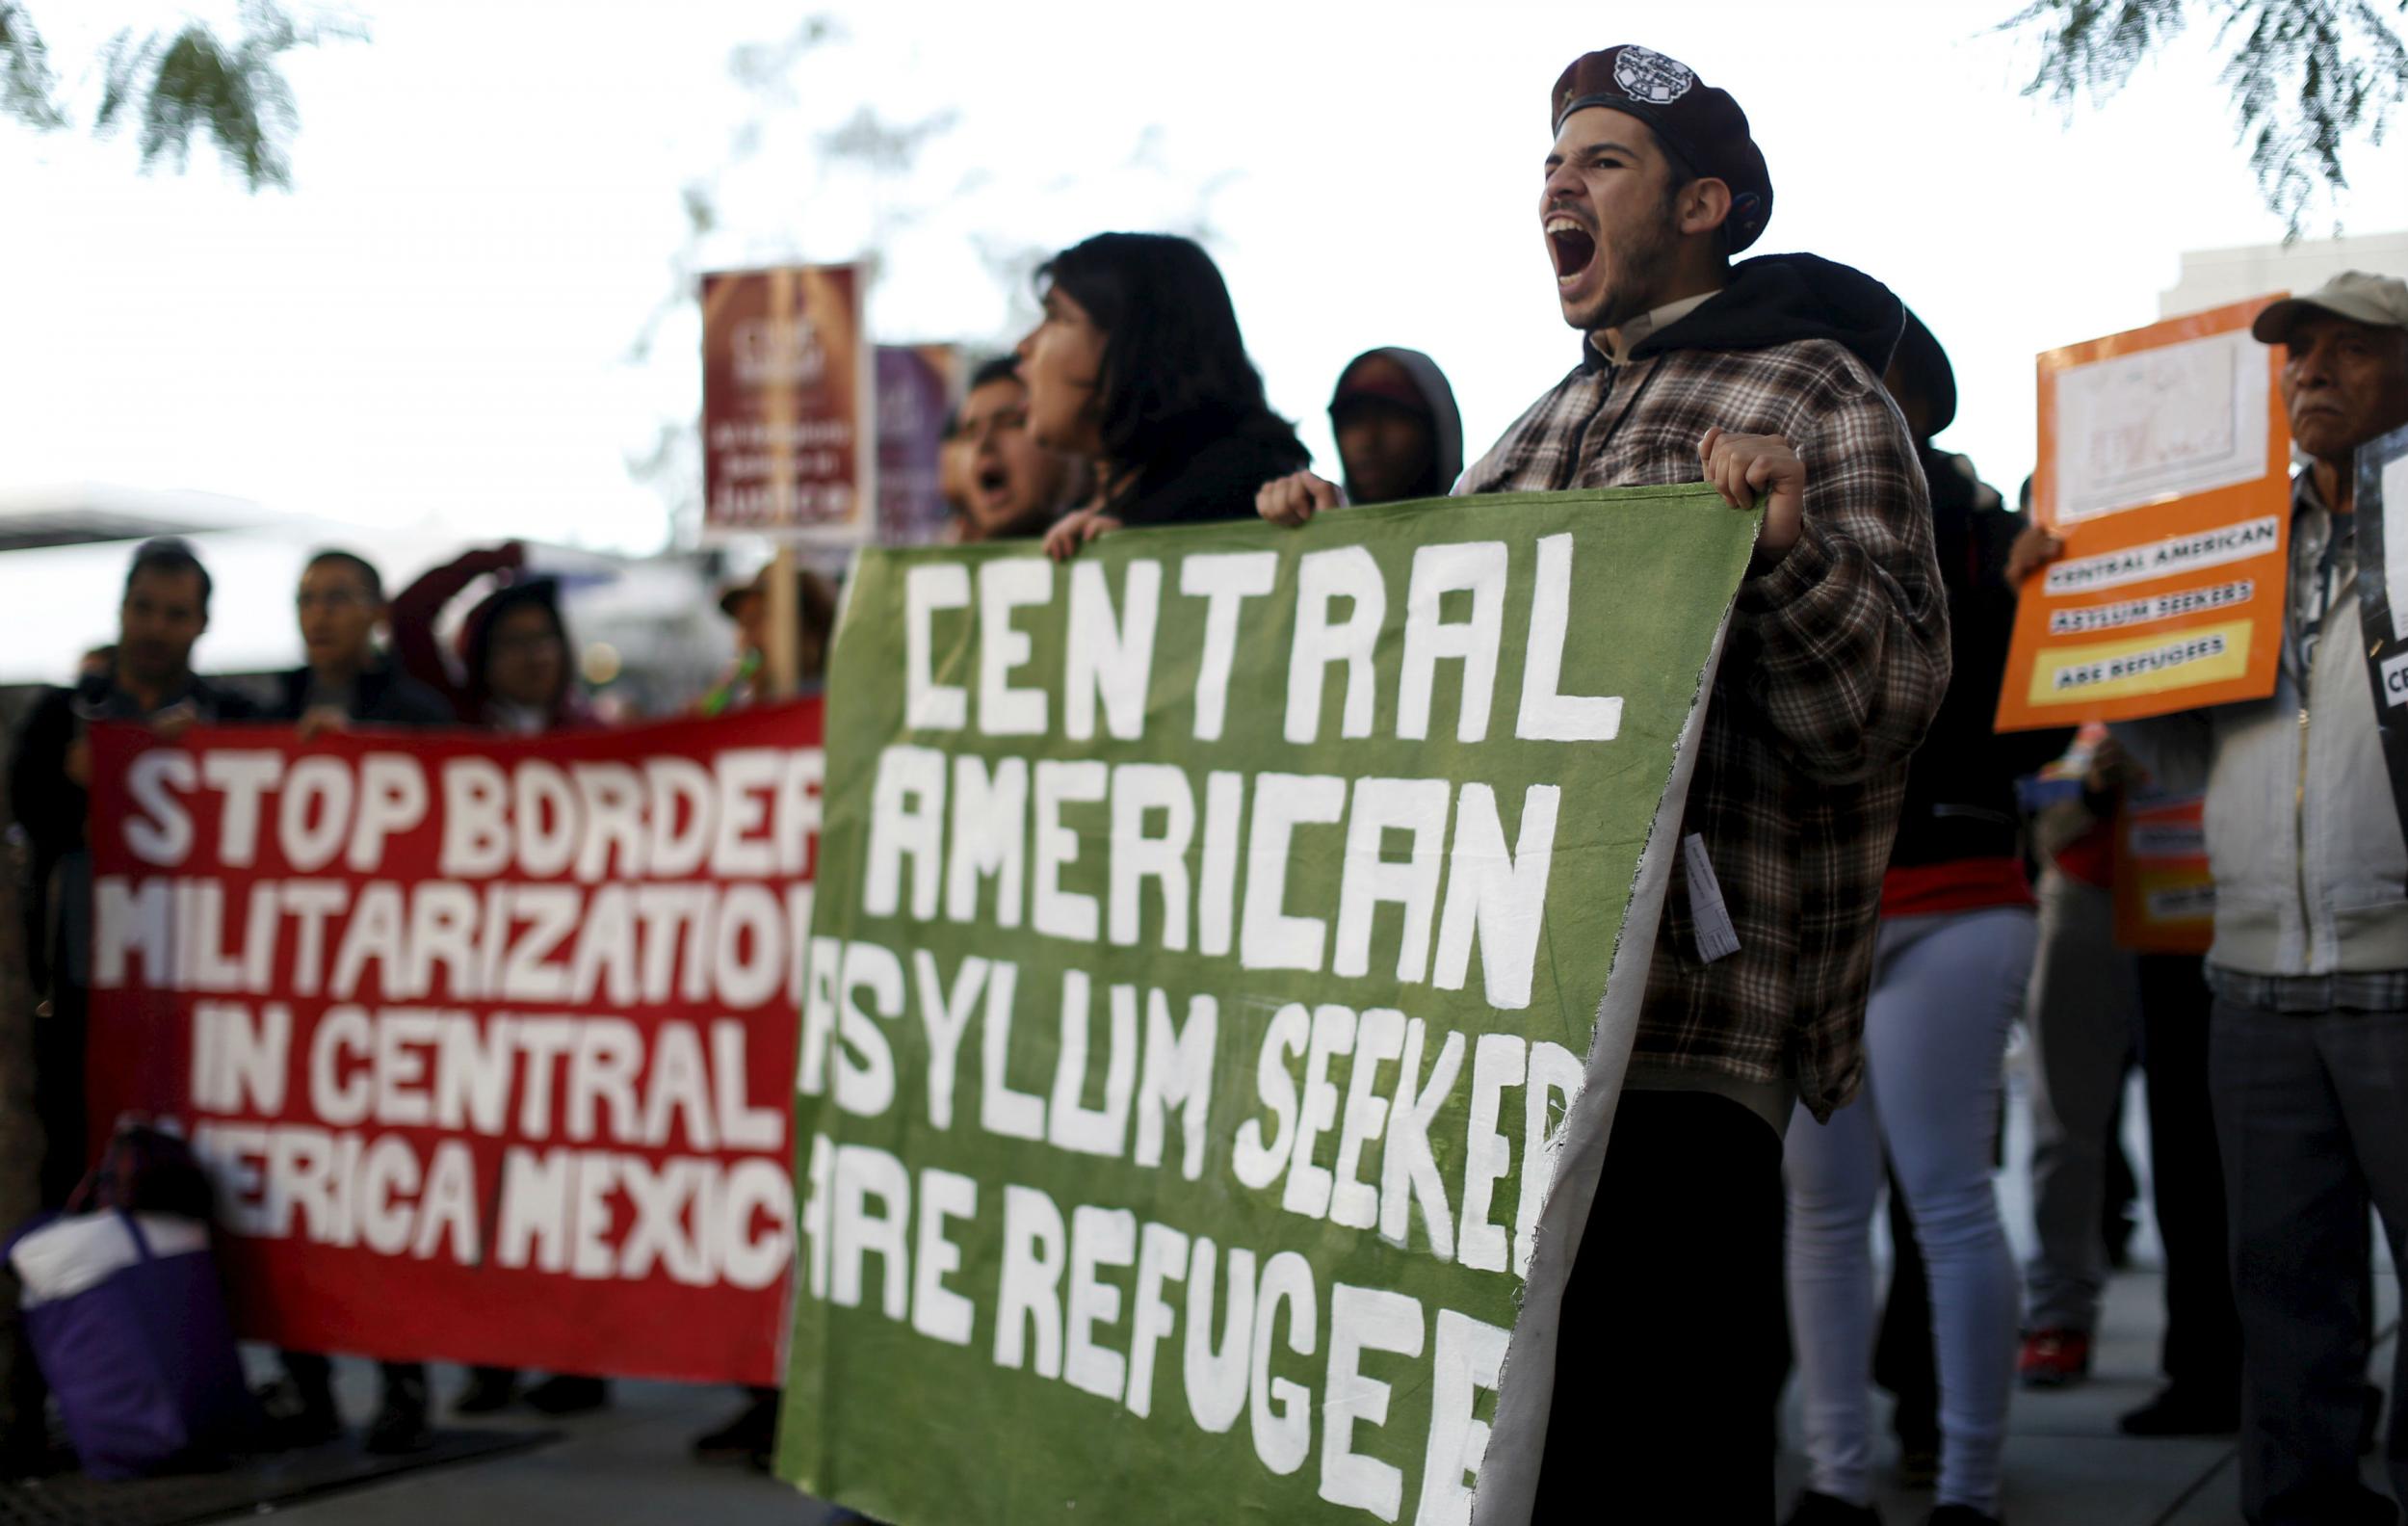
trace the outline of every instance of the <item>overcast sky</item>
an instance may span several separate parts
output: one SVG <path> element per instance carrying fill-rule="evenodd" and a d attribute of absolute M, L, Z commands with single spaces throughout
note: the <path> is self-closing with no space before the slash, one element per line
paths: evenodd
<path fill-rule="evenodd" d="M 1207 224 L 1271 396 L 1335 475 L 1323 408 L 1343 361 L 1374 344 L 1425 348 L 1453 378 L 1476 453 L 1577 357 L 1557 311 L 1535 210 L 1551 82 L 1576 53 L 1628 39 L 1675 55 L 1748 109 L 1777 187 L 1763 251 L 1808 250 L 1878 275 L 1923 314 L 1954 357 L 1964 404 L 1948 442 L 2009 492 L 2030 463 L 2034 353 L 2151 321 L 2185 251 L 2280 239 L 2256 194 L 2203 38 L 2190 39 L 2105 108 L 2065 115 L 2018 93 L 2031 51 L 1990 32 L 2013 0 L 1806 4 L 1703 0 L 1678 7 L 1287 3 L 832 6 L 844 33 L 798 63 L 785 101 L 748 92 L 730 77 L 730 50 L 791 33 L 793 4 L 418 0 L 361 10 L 373 37 L 298 57 L 294 191 L 248 196 L 203 148 L 186 175 L 137 173 L 132 145 L 0 126 L 0 284 L 10 294 L 0 374 L 0 488 L 91 481 L 235 493 L 301 513 L 650 549 L 667 534 L 663 496 L 627 467 L 699 402 L 694 317 L 673 311 L 645 360 L 631 359 L 689 247 L 681 187 L 716 182 L 724 223 L 694 253 L 713 265 L 882 252 L 872 325 L 886 340 L 1000 339 L 1027 305 L 992 274 L 992 261 L 1106 229 Z M 822 135 L 867 107 L 894 122 L 953 114 L 906 173 L 828 167 Z M 174 15 L 149 0 L 35 0 L 62 73 L 78 76 L 108 23 Z M 2408 222 L 2408 156 L 2359 151 L 2341 214 L 2349 232 L 2390 232 Z"/>

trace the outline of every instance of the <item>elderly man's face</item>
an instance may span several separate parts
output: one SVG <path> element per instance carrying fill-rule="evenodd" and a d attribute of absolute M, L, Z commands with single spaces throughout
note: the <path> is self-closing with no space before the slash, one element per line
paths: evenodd
<path fill-rule="evenodd" d="M 2302 318 L 2290 332 L 2280 384 L 2294 439 L 2302 451 L 2324 461 L 2345 464 L 2361 443 L 2408 424 L 2408 329 L 2370 326 L 2325 313 Z"/>

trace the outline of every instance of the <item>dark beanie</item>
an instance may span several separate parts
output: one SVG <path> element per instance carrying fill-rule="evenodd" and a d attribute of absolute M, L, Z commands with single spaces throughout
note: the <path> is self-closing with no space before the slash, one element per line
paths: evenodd
<path fill-rule="evenodd" d="M 1565 119 L 1577 110 L 1601 107 L 1622 112 L 1647 122 L 1668 152 L 1681 161 L 1695 177 L 1720 179 L 1730 188 L 1733 203 L 1724 226 L 1732 253 L 1748 248 L 1763 231 L 1772 208 L 1772 187 L 1764 156 L 1753 141 L 1745 114 L 1727 92 L 1705 86 L 1688 66 L 1645 47 L 1627 44 L 1583 55 L 1561 73 L 1551 96 L 1551 130 L 1559 133 Z"/>

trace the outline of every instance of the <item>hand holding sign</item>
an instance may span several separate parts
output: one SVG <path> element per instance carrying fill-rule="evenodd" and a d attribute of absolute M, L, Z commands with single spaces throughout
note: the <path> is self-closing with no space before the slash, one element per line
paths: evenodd
<path fill-rule="evenodd" d="M 1304 525 L 1317 512 L 1340 507 L 1345 497 L 1338 486 L 1305 469 L 1267 483 L 1257 492 L 1258 514 L 1271 523 L 1294 527 Z"/>
<path fill-rule="evenodd" d="M 2280 650 L 2287 556 L 2288 433 L 2272 382 L 2275 352 L 2254 342 L 2248 329 L 2263 300 L 2192 315 L 2038 356 L 2040 452 L 2032 485 L 2031 522 L 2014 543 L 2007 575 L 2018 595 L 2017 618 L 1996 722 L 2001 730 L 2053 727 L 2093 719 L 2133 719 L 2264 696 L 2272 691 Z"/>
<path fill-rule="evenodd" d="M 1733 508 L 1752 509 L 1760 495 L 1767 497 L 1765 521 L 1758 539 L 1757 559 L 1761 566 L 1775 564 L 1788 554 L 1802 533 L 1803 496 L 1806 480 L 1804 467 L 1792 442 L 1780 435 L 1734 435 L 1717 427 L 1710 429 L 1700 442 L 1699 453 L 1706 479 Z"/>
<path fill-rule="evenodd" d="M 2063 556 L 2066 542 L 2040 524 L 2028 523 L 2018 533 L 2010 547 L 2003 578 L 2010 589 L 2020 593 L 2028 581 L 2044 567 Z"/>

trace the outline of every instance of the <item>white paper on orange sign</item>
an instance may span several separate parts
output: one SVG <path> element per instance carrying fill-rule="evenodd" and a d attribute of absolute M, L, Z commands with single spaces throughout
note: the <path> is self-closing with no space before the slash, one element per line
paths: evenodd
<path fill-rule="evenodd" d="M 2264 350 L 2247 331 L 2238 329 L 2107 358 L 2069 369 L 2056 382 L 2055 413 L 2058 474 L 2057 519 L 2069 523 L 2250 481 L 2263 473 L 2266 451 L 2269 382 Z"/>

